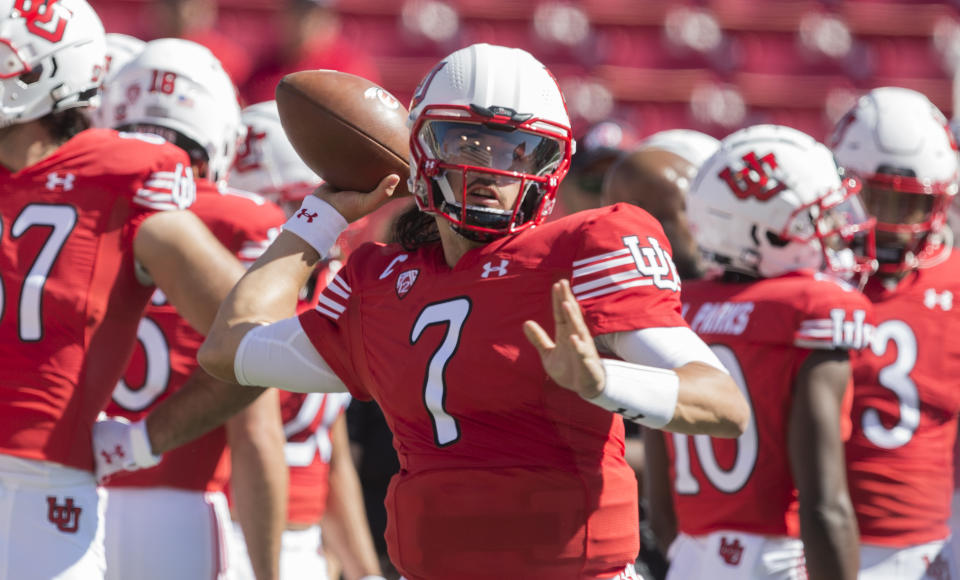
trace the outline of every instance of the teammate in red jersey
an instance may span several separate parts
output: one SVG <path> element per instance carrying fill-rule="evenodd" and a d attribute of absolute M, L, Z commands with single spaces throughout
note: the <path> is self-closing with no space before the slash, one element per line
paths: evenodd
<path fill-rule="evenodd" d="M 957 192 L 958 166 L 957 148 L 943 115 L 924 95 L 908 89 L 885 87 L 865 94 L 838 124 L 830 141 L 839 163 L 864 181 L 863 201 L 877 221 L 877 256 L 881 267 L 863 291 L 873 303 L 878 325 L 869 348 L 854 360 L 853 434 L 846 447 L 849 483 L 861 535 L 861 579 L 960 578 L 948 544 L 953 472 L 953 451 L 960 400 L 955 378 L 960 372 L 960 341 L 955 332 L 958 311 L 953 299 L 960 294 L 960 258 L 951 252 L 951 233 L 945 225 L 946 211 Z"/>
<path fill-rule="evenodd" d="M 195 441 L 167 453 L 157 467 L 133 473 L 119 473 L 106 482 L 107 579 L 228 577 L 232 564 L 226 556 L 233 534 L 224 489 L 228 476 L 235 492 L 238 517 L 247 529 L 257 578 L 276 577 L 286 489 L 282 428 L 276 390 L 271 390 L 226 423 Z M 243 128 L 233 85 L 215 57 L 206 48 L 184 39 L 152 40 L 112 80 L 113 89 L 104 99 L 103 113 L 120 129 L 162 134 L 189 152 L 197 179 L 197 202 L 190 208 L 242 263 L 251 264 L 277 235 L 285 217 L 281 209 L 258 195 L 215 185 L 212 180 L 223 181 Z M 186 384 L 213 380 L 197 367 L 196 352 L 202 340 L 160 292 L 154 298 L 138 334 L 142 348 L 115 391 L 108 415 L 136 421 L 145 417 Z M 149 541 L 139 535 L 149 529 Z"/>
<path fill-rule="evenodd" d="M 842 178 L 829 150 L 804 133 L 783 126 L 761 125 L 737 131 L 723 140 L 719 150 L 701 168 L 687 198 L 690 219 L 700 250 L 723 270 L 719 278 L 687 282 L 683 290 L 684 317 L 726 365 L 750 401 L 755 414 L 747 430 L 737 441 L 648 433 L 650 473 L 650 504 L 663 534 L 663 522 L 675 517 L 674 528 L 663 540 L 680 533 L 670 548 L 671 563 L 668 578 L 769 579 L 780 578 L 855 579 L 858 571 L 856 523 L 846 485 L 842 429 L 845 408 L 849 410 L 851 374 L 848 351 L 863 348 L 869 339 L 870 302 L 852 286 L 817 272 L 821 270 L 866 276 L 876 267 L 872 258 L 872 224 L 857 196 L 858 182 Z M 858 258 L 849 247 L 863 239 L 865 252 Z"/>
<path fill-rule="evenodd" d="M 302 579 L 322 580 L 328 577 L 327 552 L 332 553 L 348 578 L 373 580 L 381 575 L 376 553 L 366 522 L 359 479 L 351 457 L 344 412 L 351 398 L 346 394 L 297 393 L 281 391 L 280 396 L 286 443 L 284 453 L 289 470 L 288 509 L 280 556 L 280 575 L 286 580 Z M 246 107 L 241 114 L 248 133 L 229 178 L 230 185 L 259 193 L 280 203 L 289 216 L 321 181 L 301 160 L 284 134 L 275 101 L 269 101 Z M 333 276 L 339 268 L 327 262 L 322 279 L 313 281 L 319 287 L 303 293 L 299 312 L 314 308 L 321 289 L 326 286 L 326 275 Z M 241 527 L 234 526 L 240 540 L 232 544 L 237 550 L 232 561 L 244 572 L 236 578 L 253 578 Z M 321 518 L 324 522 L 321 543 Z"/>
<path fill-rule="evenodd" d="M 95 11 L 83 0 L 38 2 L 0 1 L 0 41 L 4 54 L 0 85 L 0 286 L 0 450 L 0 484 L 3 488 L 0 533 L 3 576 L 9 578 L 103 578 L 105 564 L 100 503 L 92 471 L 91 431 L 98 412 L 105 406 L 131 352 L 139 319 L 155 287 L 136 272 L 147 273 L 199 332 L 207 330 L 219 302 L 244 270 L 192 213 L 182 211 L 196 196 L 189 161 L 182 151 L 152 136 L 125 135 L 105 130 L 87 130 L 87 108 L 95 103 L 105 60 L 104 31 Z M 130 430 L 128 440 L 144 441 L 144 430 Z M 150 455 L 138 446 L 138 457 Z"/>
<path fill-rule="evenodd" d="M 717 359 L 681 320 L 677 278 L 661 228 L 646 212 L 626 205 L 581 213 L 544 225 L 572 152 L 569 118 L 555 81 L 542 64 L 522 50 L 480 44 L 461 49 L 442 60 L 422 82 L 411 104 L 411 182 L 419 209 L 403 215 L 397 229 L 401 244 L 360 246 L 324 292 L 316 309 L 284 319 L 302 283 L 344 225 L 389 198 L 398 176 L 386 176 L 372 193 L 324 193 L 306 198 L 279 238 L 236 286 L 198 357 L 215 375 L 244 384 L 272 384 L 300 392 L 348 390 L 358 399 L 377 399 L 394 434 L 401 465 L 386 500 L 390 517 L 386 534 L 392 560 L 406 578 L 632 578 L 638 548 L 636 480 L 623 457 L 623 422 L 616 412 L 658 428 L 731 437 L 739 436 L 750 415 L 744 399 Z M 320 214 L 311 222 L 296 216 L 307 212 Z M 598 348 L 622 360 L 599 358 Z"/>

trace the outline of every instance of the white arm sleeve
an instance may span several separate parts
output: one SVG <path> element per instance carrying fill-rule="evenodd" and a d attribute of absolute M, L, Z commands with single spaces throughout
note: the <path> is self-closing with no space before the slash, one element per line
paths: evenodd
<path fill-rule="evenodd" d="M 342 392 L 347 390 L 345 385 L 331 369 L 309 340 L 296 316 L 252 329 L 244 336 L 236 352 L 234 363 L 234 372 L 239 383 L 243 385 L 270 386 L 289 391 L 302 393 L 317 392 Z"/>
<path fill-rule="evenodd" d="M 728 372 L 707 344 L 688 327 L 659 327 L 600 335 L 596 337 L 596 342 L 600 349 L 613 354 L 625 361 L 638 364 L 668 369 L 675 369 L 691 362 L 700 362 Z"/>

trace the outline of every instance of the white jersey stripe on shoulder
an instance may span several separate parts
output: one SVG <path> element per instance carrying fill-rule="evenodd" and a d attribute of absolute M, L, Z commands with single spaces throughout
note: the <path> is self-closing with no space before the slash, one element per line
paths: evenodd
<path fill-rule="evenodd" d="M 574 278 L 590 275 L 600 271 L 616 268 L 627 265 L 636 264 L 632 256 L 628 256 L 621 258 L 613 259 L 597 263 L 580 268 L 574 269 L 571 277 Z"/>
<path fill-rule="evenodd" d="M 346 306 L 332 299 L 324 294 L 321 294 L 318 299 L 319 304 L 322 304 L 335 311 L 341 313 L 346 310 Z"/>
<path fill-rule="evenodd" d="M 315 310 L 321 313 L 334 320 L 339 320 L 340 314 L 329 310 L 320 305 L 315 307 Z"/>
<path fill-rule="evenodd" d="M 339 296 L 345 300 L 349 300 L 350 296 L 350 291 L 343 288 L 344 285 L 342 280 L 339 275 L 334 277 L 327 286 L 327 290 L 336 295 Z"/>
<path fill-rule="evenodd" d="M 633 271 L 631 272 L 623 272 L 595 279 L 591 281 L 573 285 L 571 289 L 575 295 L 604 286 L 620 283 L 636 279 L 645 278 L 651 285 L 653 280 L 643 277 L 639 272 Z"/>
<path fill-rule="evenodd" d="M 583 294 L 575 295 L 576 300 L 583 300 L 594 297 L 608 294 L 629 288 L 643 286 L 648 286 L 653 284 L 652 279 L 643 279 L 630 282 L 627 282 L 605 287 L 595 291 Z"/>
<path fill-rule="evenodd" d="M 352 289 L 346 282 L 339 273 L 334 277 L 334 282 L 346 292 L 348 293 L 352 293 Z"/>
<path fill-rule="evenodd" d="M 618 250 L 590 257 L 575 261 L 572 264 L 574 268 L 595 262 L 617 257 L 623 255 L 629 255 L 629 249 L 624 249 Z"/>
<path fill-rule="evenodd" d="M 172 196 L 169 195 L 165 196 L 167 200 L 150 200 L 138 195 L 139 196 L 133 198 L 133 202 L 141 206 L 160 211 L 169 211 L 182 209 L 177 203 L 172 201 Z"/>

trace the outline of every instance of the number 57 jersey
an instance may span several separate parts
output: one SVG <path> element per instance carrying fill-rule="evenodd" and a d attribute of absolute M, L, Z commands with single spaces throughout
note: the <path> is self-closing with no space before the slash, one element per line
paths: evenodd
<path fill-rule="evenodd" d="M 194 200 L 195 190 L 188 158 L 183 151 L 157 138 L 122 134 L 107 130 L 89 130 L 79 133 L 42 161 L 14 173 L 0 167 L 0 452 L 92 471 L 91 429 L 97 415 L 106 404 L 133 347 L 138 322 L 153 288 L 139 284 L 134 275 L 133 241 L 140 224 L 154 212 L 187 208 Z"/>
<path fill-rule="evenodd" d="M 854 383 L 853 434 L 846 447 L 849 485 L 863 543 L 893 547 L 912 546 L 946 538 L 953 491 L 953 453 L 960 399 L 960 258 L 955 250 L 944 263 L 910 273 L 892 291 L 873 278 L 863 291 L 873 302 L 878 325 L 870 347 L 854 360 Z"/>
<path fill-rule="evenodd" d="M 854 350 L 863 347 L 869 334 L 872 307 L 867 299 L 852 287 L 808 271 L 796 271 L 778 277 L 743 283 L 729 283 L 705 280 L 686 283 L 683 292 L 684 311 L 692 329 L 708 343 L 736 381 L 753 408 L 749 426 L 738 439 L 717 439 L 704 435 L 690 436 L 673 433 L 665 436 L 679 530 L 689 535 L 703 535 L 724 529 L 762 535 L 799 537 L 798 498 L 789 462 L 787 434 L 794 383 L 799 370 L 813 350 Z M 843 433 L 850 433 L 849 418 L 841 417 Z M 844 409 L 849 412 L 851 389 L 847 388 Z"/>
<path fill-rule="evenodd" d="M 397 246 L 361 245 L 322 294 L 317 309 L 301 314 L 300 322 L 318 351 L 359 399 L 376 398 L 393 433 L 401 468 L 389 488 L 387 538 L 392 560 L 408 578 L 612 578 L 634 561 L 638 550 L 638 513 L 635 475 L 623 459 L 623 420 L 550 381 L 522 329 L 525 320 L 535 320 L 552 334 L 554 326 L 549 289 L 556 280 L 569 278 L 592 335 L 645 328 L 682 326 L 677 278 L 660 225 L 643 210 L 623 204 L 570 216 L 471 250 L 451 269 L 437 244 L 407 253 Z"/>

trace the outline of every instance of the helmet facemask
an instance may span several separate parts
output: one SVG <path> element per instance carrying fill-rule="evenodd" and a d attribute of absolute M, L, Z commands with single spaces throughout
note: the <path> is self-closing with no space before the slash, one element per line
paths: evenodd
<path fill-rule="evenodd" d="M 483 242 L 517 232 L 542 222 L 553 208 L 558 184 L 567 171 L 570 162 L 569 129 L 551 126 L 547 132 L 543 128 L 544 122 L 508 111 L 497 115 L 475 107 L 446 106 L 438 107 L 427 106 L 414 124 L 411 141 L 413 158 L 416 164 L 414 176 L 414 195 L 421 210 L 447 219 L 458 233 L 472 240 Z M 557 136 L 566 131 L 567 139 Z"/>
<path fill-rule="evenodd" d="M 879 271 L 890 273 L 906 271 L 920 267 L 921 263 L 935 258 L 949 242 L 945 238 L 946 230 L 945 226 L 947 210 L 957 191 L 957 182 L 937 183 L 916 179 L 910 171 L 898 171 L 881 167 L 882 171 L 868 178 L 862 196 L 871 216 L 875 216 L 877 221 L 877 256 L 879 263 Z"/>

